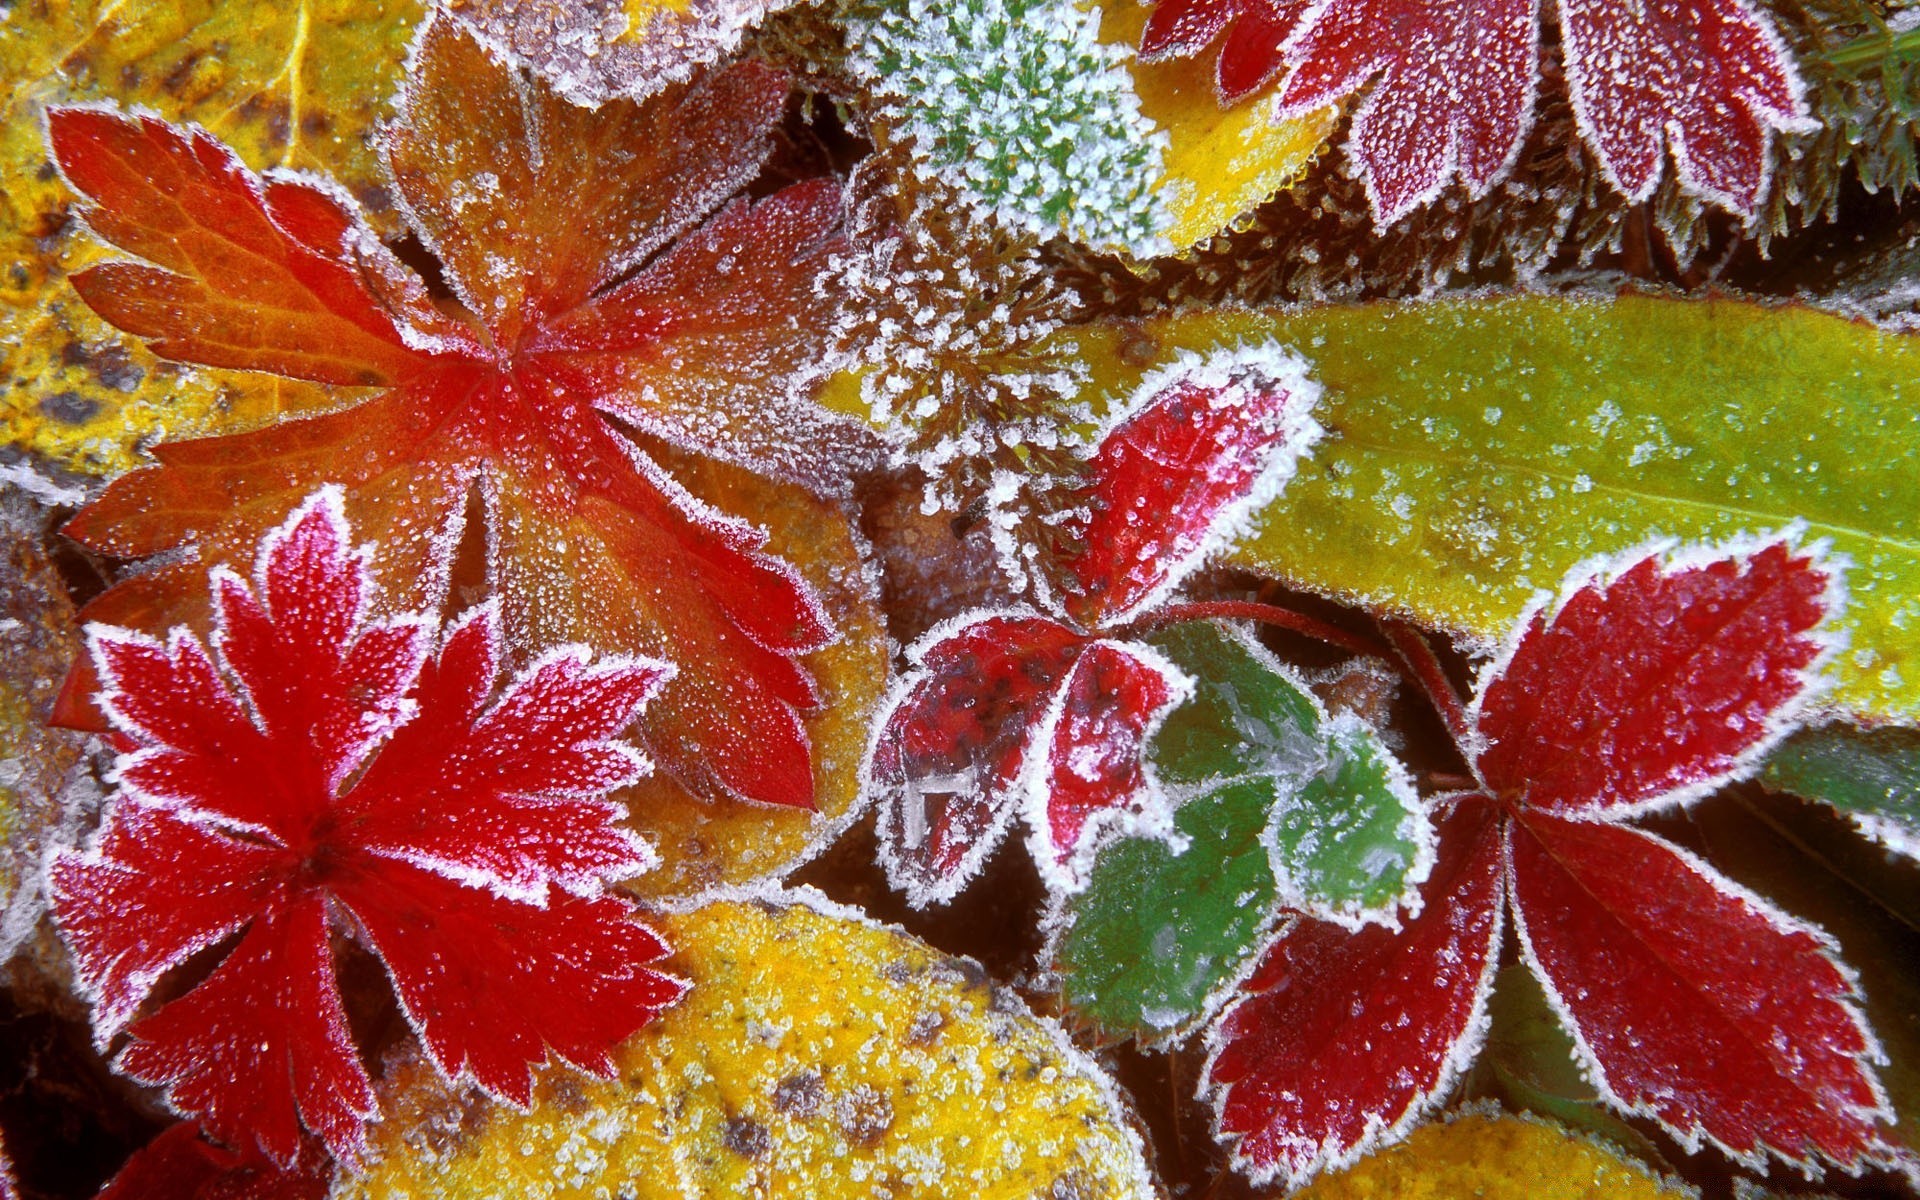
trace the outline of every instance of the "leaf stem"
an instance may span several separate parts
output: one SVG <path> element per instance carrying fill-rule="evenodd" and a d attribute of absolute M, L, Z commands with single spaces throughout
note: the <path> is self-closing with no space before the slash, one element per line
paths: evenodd
<path fill-rule="evenodd" d="M 1467 715 L 1466 707 L 1424 634 L 1409 623 L 1397 620 L 1381 620 L 1382 630 L 1428 695 L 1462 754 L 1471 760 L 1473 726 Z"/>
<path fill-rule="evenodd" d="M 1849 68 L 1870 64 L 1880 59 L 1920 53 L 1920 26 L 1897 33 L 1883 30 L 1855 39 L 1821 55 L 1831 66 Z"/>
<path fill-rule="evenodd" d="M 1134 624 L 1133 629 L 1150 630 L 1196 620 L 1221 619 L 1245 619 L 1285 629 L 1335 645 L 1361 655 L 1391 660 L 1394 656 L 1390 648 L 1370 638 L 1350 633 L 1335 626 L 1287 608 L 1265 602 L 1221 600 L 1174 604 L 1159 609 Z"/>

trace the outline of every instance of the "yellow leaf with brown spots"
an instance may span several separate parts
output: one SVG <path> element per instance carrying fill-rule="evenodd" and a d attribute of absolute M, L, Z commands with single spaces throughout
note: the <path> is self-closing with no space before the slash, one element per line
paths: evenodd
<path fill-rule="evenodd" d="M 1134 58 L 1127 63 L 1143 113 L 1168 134 L 1170 140 L 1163 162 L 1164 174 L 1156 185 L 1174 222 L 1161 233 L 1182 253 L 1227 227 L 1298 178 L 1326 143 L 1336 124 L 1336 111 L 1331 108 L 1288 121 L 1272 121 L 1273 97 L 1282 80 L 1242 102 L 1223 109 L 1215 93 L 1211 58 L 1146 63 Z M 1146 4 L 1125 0 L 1103 6 L 1100 39 L 1111 45 L 1138 46 L 1150 9 Z"/>
<path fill-rule="evenodd" d="M 172 120 L 201 123 L 237 149 L 250 166 L 324 170 L 354 193 L 390 229 L 394 210 L 380 177 L 369 134 L 388 112 L 412 29 L 424 12 L 421 0 L 195 0 L 166 4 L 17 0 L 0 28 L 0 241 L 9 265 L 0 285 L 0 370 L 7 413 L 4 446 L 33 451 L 81 473 L 110 475 L 140 464 L 139 449 L 162 433 L 177 439 L 218 419 L 224 428 L 263 423 L 276 414 L 306 410 L 331 402 L 319 388 L 261 376 L 165 363 L 97 318 L 67 285 L 66 277 L 107 253 L 70 218 L 70 193 L 54 170 L 45 144 L 42 114 L 48 105 L 96 101 L 148 109 Z"/>
<path fill-rule="evenodd" d="M 1324 1176 L 1296 1195 L 1295 1200 L 1454 1200 L 1462 1196 L 1481 1200 L 1653 1200 L 1698 1195 L 1696 1191 L 1666 1180 L 1601 1143 L 1576 1135 L 1543 1120 L 1492 1114 L 1472 1113 L 1417 1129 L 1406 1141 L 1368 1156 L 1346 1171 Z"/>
<path fill-rule="evenodd" d="M 678 950 L 672 968 L 694 983 L 686 998 L 617 1051 L 617 1077 L 604 1083 L 559 1069 L 546 1072 L 529 1112 L 447 1091 L 423 1062 L 396 1068 L 368 1174 L 339 1186 L 338 1200 L 480 1200 L 485 1196 L 532 1200 L 624 1196 L 639 1200 L 846 1200 L 909 1196 L 965 1200 L 1149 1200 L 1143 1150 L 1109 1084 L 1052 1024 L 1033 1016 L 970 961 L 952 959 L 903 933 L 836 909 L 812 892 L 792 892 L 756 899 L 719 901 L 687 914 L 649 918 Z"/>

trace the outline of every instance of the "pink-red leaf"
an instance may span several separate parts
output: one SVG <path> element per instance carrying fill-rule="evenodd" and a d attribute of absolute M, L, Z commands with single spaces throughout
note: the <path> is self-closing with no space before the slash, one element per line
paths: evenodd
<path fill-rule="evenodd" d="M 1073 580 L 1065 600 L 1066 611 L 1090 628 L 1110 624 L 1154 605 L 1232 534 L 1250 511 L 1282 487 L 1321 432 L 1309 415 L 1320 394 L 1299 358 L 1268 344 L 1204 358 L 1192 354 L 1144 379 L 1126 416 L 1103 437 L 1091 463 L 1094 510 L 1084 529 L 1084 550 L 1065 565 Z"/>
<path fill-rule="evenodd" d="M 1613 0 L 1562 0 L 1559 7 L 1573 107 L 1586 140 L 1594 147 L 1611 182 L 1632 200 L 1644 200 L 1657 185 L 1664 146 L 1672 145 L 1681 181 L 1687 188 L 1739 214 L 1753 215 L 1766 191 L 1770 166 L 1770 138 L 1775 131 L 1799 131 L 1812 127 L 1801 84 L 1784 42 L 1749 0 L 1646 0 L 1628 5 Z"/>
<path fill-rule="evenodd" d="M 1254 93 L 1276 76 L 1283 65 L 1282 47 L 1311 5 L 1311 0 L 1159 0 L 1143 31 L 1139 54 L 1148 62 L 1198 54 L 1224 30 L 1228 30 L 1216 66 L 1216 90 L 1222 104 L 1232 104 Z"/>
<path fill-rule="evenodd" d="M 588 1070 L 608 1070 L 607 1049 L 679 995 L 682 985 L 648 968 L 666 949 L 604 885 L 648 866 L 651 853 L 619 824 L 622 812 L 602 795 L 642 774 L 645 760 L 617 742 L 669 670 L 644 659 L 593 663 L 579 646 L 545 654 L 490 704 L 499 654 L 491 605 L 457 626 L 432 663 L 422 663 L 418 621 L 368 622 L 366 557 L 351 550 L 337 489 L 318 493 L 259 548 L 257 593 L 232 574 L 216 578 L 223 618 L 218 665 L 186 634 L 164 648 L 128 631 L 94 629 L 95 649 L 111 690 L 108 707 L 132 749 L 120 762 L 121 787 L 89 852 L 60 854 L 51 866 L 56 911 L 96 1005 L 96 1033 L 109 1038 L 172 967 L 239 937 L 207 978 L 132 1025 L 121 1068 L 157 1085 L 222 1139 L 291 1163 L 308 1129 L 344 1158 L 357 1153 L 374 1099 L 351 1041 L 334 975 L 331 922 L 338 918 L 382 957 L 435 1060 L 504 1095 L 525 1100 L 531 1070 L 552 1052 Z"/>
<path fill-rule="evenodd" d="M 1538 0 L 1322 0 L 1307 12 L 1283 49 L 1290 72 L 1279 96 L 1279 115 L 1296 117 L 1340 100 L 1372 82 L 1372 89 L 1354 116 L 1347 150 L 1359 167 L 1378 225 L 1383 228 L 1436 197 L 1455 174 L 1478 197 L 1508 172 L 1529 126 L 1538 83 Z"/>
<path fill-rule="evenodd" d="M 1439 825 L 1439 859 L 1422 893 L 1422 910 L 1398 931 L 1371 925 L 1357 932 L 1329 922 L 1300 918 L 1278 938 L 1212 1035 L 1214 1051 L 1206 1073 L 1222 1133 L 1240 1135 L 1234 1157 L 1256 1178 L 1298 1185 L 1319 1171 L 1352 1162 L 1384 1136 L 1398 1137 L 1448 1089 L 1478 1049 L 1479 1028 L 1502 932 L 1501 828 L 1491 804 L 1471 798 Z"/>
<path fill-rule="evenodd" d="M 1764 1169 L 1766 1154 L 1811 1167 L 1821 1158 L 1855 1170 L 1888 1150 L 1873 1126 L 1891 1114 L 1868 1064 L 1880 1054 L 1865 1024 L 1854 979 L 1835 959 L 1832 942 L 1649 834 L 1617 826 L 1530 815 L 1511 826 L 1511 889 L 1523 944 L 1595 1072 L 1604 1094 L 1627 1111 L 1653 1116 L 1691 1146 L 1705 1137 L 1755 1169 Z"/>
<path fill-rule="evenodd" d="M 933 631 L 910 653 L 918 668 L 903 682 L 882 722 L 870 755 L 867 774 L 880 790 L 880 829 L 884 864 L 891 879 L 920 903 L 952 896 L 1005 834 L 1033 736 L 1045 719 L 1048 706 L 1082 647 L 1082 635 L 1054 620 L 1033 615 L 1010 613 L 966 617 Z"/>
<path fill-rule="evenodd" d="M 1105 822 L 1138 814 L 1148 799 L 1149 783 L 1143 760 L 1144 747 L 1165 716 L 1191 692 L 1191 684 L 1175 665 L 1156 652 L 1137 644 L 1101 641 L 1088 645 L 1075 660 L 1060 695 L 1046 754 L 1044 809 L 1034 820 L 1036 860 L 1070 880 L 1078 878 L 1077 854 Z"/>
<path fill-rule="evenodd" d="M 1833 602 L 1831 573 L 1813 558 L 1776 541 L 1751 552 L 1664 565 L 1657 556 L 1645 557 L 1609 581 L 1596 576 L 1574 590 L 1554 613 L 1538 612 L 1524 625 L 1511 654 L 1483 690 L 1475 714 L 1484 743 L 1475 766 L 1488 787 L 1543 812 L 1620 814 L 1701 794 L 1721 782 L 1784 732 L 1784 722 L 1807 691 L 1824 642 L 1815 632 Z"/>

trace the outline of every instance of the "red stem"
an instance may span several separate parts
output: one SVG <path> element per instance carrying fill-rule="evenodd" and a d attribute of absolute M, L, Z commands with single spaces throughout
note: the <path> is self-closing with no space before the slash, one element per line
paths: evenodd
<path fill-rule="evenodd" d="M 1157 629 L 1189 621 L 1213 619 L 1246 619 L 1285 629 L 1335 645 L 1357 654 L 1392 660 L 1392 650 L 1370 638 L 1350 633 L 1330 624 L 1280 606 L 1261 602 L 1222 600 L 1173 604 L 1157 610 L 1134 624 L 1136 630 Z"/>
<path fill-rule="evenodd" d="M 1406 621 L 1381 620 L 1381 628 L 1431 700 L 1462 754 L 1470 760 L 1474 728 L 1467 715 L 1466 707 L 1424 634 Z"/>

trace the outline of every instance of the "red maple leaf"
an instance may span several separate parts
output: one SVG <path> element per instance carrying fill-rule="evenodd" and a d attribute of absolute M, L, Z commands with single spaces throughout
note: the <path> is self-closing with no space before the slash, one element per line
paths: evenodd
<path fill-rule="evenodd" d="M 1456 176 L 1476 198 L 1508 175 L 1530 124 L 1539 80 L 1540 4 L 1529 0 L 1157 0 L 1139 48 L 1147 61 L 1197 55 L 1219 38 L 1216 86 L 1223 105 L 1243 100 L 1285 72 L 1275 119 L 1296 118 L 1371 87 L 1354 117 L 1347 145 L 1381 229 L 1435 198 Z M 1672 143 L 1682 185 L 1731 211 L 1751 217 L 1766 191 L 1771 134 L 1813 128 L 1791 57 L 1779 37 L 1748 0 L 1656 0 L 1636 5 L 1607 0 L 1561 0 L 1559 11 L 1576 116 L 1610 183 L 1634 201 L 1645 200 L 1657 182 L 1664 145 Z"/>
<path fill-rule="evenodd" d="M 812 679 L 796 659 L 832 638 L 813 591 L 790 565 L 761 551 L 762 533 L 697 501 L 614 425 L 827 489 L 855 457 L 853 423 L 826 417 L 802 386 L 825 367 L 823 322 L 795 318 L 819 308 L 816 285 L 838 243 L 841 191 L 829 180 L 797 184 L 763 200 L 727 199 L 756 173 L 789 91 L 786 76 L 749 62 L 664 90 L 644 103 L 617 100 L 592 111 L 570 105 L 445 19 L 431 19 L 420 36 L 400 114 L 383 143 L 395 193 L 416 235 L 439 259 L 455 299 L 441 301 L 372 235 L 350 200 L 319 180 L 276 173 L 256 177 L 207 133 L 96 108 L 52 109 L 51 148 L 98 236 L 146 261 L 96 265 L 72 279 L 93 309 L 169 358 L 375 390 L 347 406 L 239 435 L 160 445 L 157 466 L 122 476 L 66 530 L 98 551 L 133 558 L 174 551 L 166 565 L 114 587 L 87 609 L 88 618 L 155 632 L 206 617 L 200 579 L 210 564 L 242 562 L 261 536 L 322 482 L 342 485 L 350 517 L 382 542 L 376 572 L 388 611 L 426 611 L 441 603 L 470 493 L 484 501 L 491 579 L 516 656 L 568 641 L 671 659 L 685 668 L 648 712 L 642 734 L 660 764 L 695 791 L 811 807 L 811 750 L 799 714 L 817 705 Z M 82 724 L 94 682 L 84 670 L 70 681 L 61 717 Z"/>
<path fill-rule="evenodd" d="M 1690 1148 L 1707 1141 L 1758 1170 L 1769 1156 L 1809 1168 L 1823 1160 L 1853 1171 L 1889 1153 L 1875 1126 L 1891 1114 L 1871 1064 L 1880 1055 L 1833 942 L 1664 840 L 1623 823 L 1636 815 L 1691 802 L 1745 771 L 1792 726 L 1814 683 L 1835 584 L 1815 558 L 1777 541 L 1713 556 L 1643 557 L 1612 577 L 1586 577 L 1554 612 L 1536 611 L 1487 674 L 1462 736 L 1480 790 L 1441 800 L 1440 863 L 1422 891 L 1423 908 L 1397 932 L 1373 927 L 1359 932 L 1303 918 L 1282 934 L 1214 1033 L 1208 1076 L 1222 1132 L 1240 1135 L 1235 1157 L 1256 1176 L 1296 1183 L 1403 1134 L 1446 1092 L 1478 1051 L 1505 912 L 1513 912 L 1524 958 L 1541 979 L 1601 1094 L 1621 1111 L 1654 1119 Z"/>
<path fill-rule="evenodd" d="M 1140 752 L 1161 721 L 1190 691 L 1189 680 L 1158 651 L 1130 637 L 1200 562 L 1233 534 L 1244 517 L 1281 487 L 1320 432 L 1308 415 L 1319 394 L 1297 358 L 1269 346 L 1226 352 L 1207 360 L 1193 354 L 1147 378 L 1100 441 L 1091 461 L 1092 510 L 1079 525 L 1082 552 L 1064 564 L 1063 590 L 1045 613 L 1025 608 L 968 613 L 936 627 L 908 651 L 916 668 L 898 684 L 878 725 L 865 771 L 880 798 L 881 858 L 890 878 L 918 904 L 948 900 L 977 871 L 1023 805 L 1030 850 L 1050 884 L 1067 891 L 1078 886 L 1100 829 L 1154 826 L 1166 817 Z"/>
<path fill-rule="evenodd" d="M 375 1113 L 370 1081 L 350 1040 L 330 944 L 337 931 L 356 937 L 384 962 L 402 1005 L 438 1067 L 524 1105 L 533 1067 L 552 1053 L 590 1072 L 610 1072 L 608 1049 L 680 995 L 681 983 L 645 967 L 667 949 L 604 884 L 650 866 L 650 851 L 619 823 L 623 810 L 603 795 L 643 775 L 646 761 L 618 740 L 672 668 L 636 658 L 593 663 L 578 645 L 547 652 L 492 700 L 499 650 L 493 606 L 481 606 L 455 625 L 429 661 L 430 626 L 418 617 L 371 621 L 368 554 L 351 550 L 338 490 L 326 489 L 263 541 L 252 587 L 224 568 L 215 574 L 216 658 L 183 629 L 163 644 L 135 631 L 92 625 L 89 640 L 106 688 L 101 703 L 129 747 L 116 766 L 118 789 L 91 848 L 58 854 L 50 869 L 54 907 L 94 1006 L 95 1033 L 103 1044 L 127 1028 L 118 1068 L 142 1081 L 167 1085 L 172 1103 L 222 1139 L 291 1163 L 307 1127 L 346 1158 L 363 1146 L 363 1122 Z M 211 948 L 228 947 L 204 980 L 127 1026 L 164 975 Z"/>

